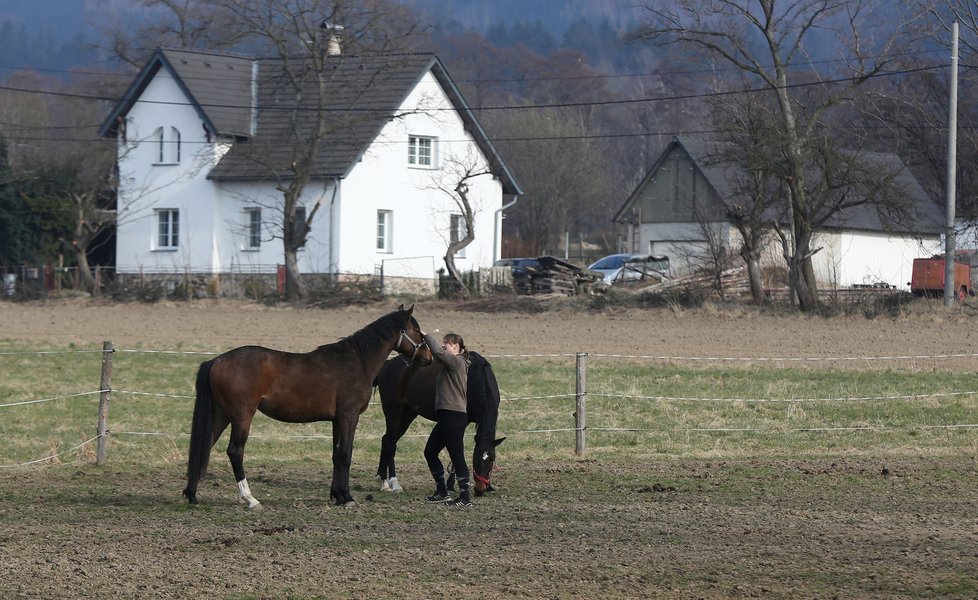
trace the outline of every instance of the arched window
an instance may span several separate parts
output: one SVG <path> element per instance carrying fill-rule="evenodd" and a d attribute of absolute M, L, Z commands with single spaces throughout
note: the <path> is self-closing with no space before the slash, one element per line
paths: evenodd
<path fill-rule="evenodd" d="M 163 127 L 160 127 L 155 130 L 153 137 L 154 143 L 156 149 L 155 156 L 155 162 L 158 164 L 162 164 L 165 162 L 164 157 L 164 150 L 165 144 Z"/>
<path fill-rule="evenodd" d="M 170 158 L 172 162 L 177 163 L 181 162 L 181 136 L 179 130 L 174 127 L 169 128 L 171 132 L 170 147 Z"/>
<path fill-rule="evenodd" d="M 178 164 L 181 160 L 181 136 L 180 131 L 176 128 L 172 126 L 168 128 L 160 127 L 155 130 L 152 138 L 154 146 L 154 163 L 163 165 L 168 164 Z"/>

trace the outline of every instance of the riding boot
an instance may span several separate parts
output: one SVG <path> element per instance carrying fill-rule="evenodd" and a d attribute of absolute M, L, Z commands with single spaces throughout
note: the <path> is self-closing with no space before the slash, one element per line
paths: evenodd
<path fill-rule="evenodd" d="M 447 489 L 445 479 L 444 472 L 437 473 L 432 471 L 432 476 L 436 485 L 436 490 L 433 494 L 424 498 L 429 502 L 443 502 L 450 499 Z"/>

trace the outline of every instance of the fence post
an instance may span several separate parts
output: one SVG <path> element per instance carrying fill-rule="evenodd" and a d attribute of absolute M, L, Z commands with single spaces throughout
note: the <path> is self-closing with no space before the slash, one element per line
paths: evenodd
<path fill-rule="evenodd" d="M 104 465 L 106 457 L 107 438 L 109 431 L 107 425 L 107 420 L 110 398 L 111 383 L 113 346 L 111 341 L 103 341 L 103 347 L 102 364 L 100 386 L 100 396 L 98 412 L 97 433 L 98 434 L 96 460 L 96 465 Z"/>
<path fill-rule="evenodd" d="M 586 448 L 586 439 L 585 435 L 586 425 L 586 387 L 587 353 L 577 353 L 576 358 L 576 405 L 575 414 L 576 444 L 575 453 L 579 456 L 584 456 Z"/>

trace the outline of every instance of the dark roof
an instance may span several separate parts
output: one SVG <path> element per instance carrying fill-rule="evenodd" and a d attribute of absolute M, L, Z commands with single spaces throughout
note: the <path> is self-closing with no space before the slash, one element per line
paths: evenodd
<path fill-rule="evenodd" d="M 837 229 L 896 232 L 910 232 L 918 234 L 938 234 L 943 232 L 943 214 L 898 156 L 891 153 L 862 152 L 853 153 L 862 162 L 886 173 L 893 173 L 892 186 L 895 192 L 905 195 L 909 200 L 909 206 L 905 214 L 891 215 L 881 211 L 877 204 L 867 203 L 838 211 L 823 225 L 822 229 Z M 729 161 L 722 161 L 717 158 L 720 148 L 719 142 L 704 136 L 676 136 L 661 154 L 643 179 L 614 216 L 613 221 L 619 221 L 633 202 L 637 200 L 671 152 L 678 148 L 685 150 L 715 191 L 728 204 L 735 199 L 738 180 L 741 174 L 738 167 Z M 772 207 L 767 210 L 766 219 L 784 222 L 786 213 L 783 207 Z"/>
<path fill-rule="evenodd" d="M 148 85 L 161 69 L 166 69 L 186 95 L 211 134 L 239 137 L 251 136 L 253 132 L 253 68 L 256 60 L 245 56 L 203 51 L 158 48 L 144 66 L 119 102 L 100 128 L 100 135 L 115 135 L 119 117 L 124 117 L 143 93 Z"/>
<path fill-rule="evenodd" d="M 231 135 L 239 139 L 207 176 L 212 179 L 227 180 L 289 179 L 294 147 L 291 122 L 295 86 L 287 81 L 282 61 L 268 59 L 252 59 L 192 50 L 158 50 L 137 77 L 124 98 L 105 122 L 100 133 L 104 135 L 114 134 L 118 116 L 124 116 L 160 68 L 168 68 L 196 107 L 206 127 L 216 133 Z M 430 71 L 442 86 L 468 131 L 483 152 L 507 194 L 522 194 L 520 187 L 441 63 L 434 55 L 425 53 L 369 57 L 343 55 L 327 58 L 326 133 L 311 171 L 312 179 L 323 179 L 346 176 L 425 74 Z M 318 90 L 310 87 L 303 95 L 311 103 L 299 109 L 299 128 L 311 128 L 312 120 L 302 121 L 302 114 L 313 116 Z M 253 81 L 256 85 L 257 111 L 251 113 Z"/>

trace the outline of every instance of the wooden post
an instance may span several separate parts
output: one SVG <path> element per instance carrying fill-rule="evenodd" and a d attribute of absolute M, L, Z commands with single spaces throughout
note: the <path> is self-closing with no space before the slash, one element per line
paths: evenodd
<path fill-rule="evenodd" d="M 104 341 L 102 363 L 100 387 L 100 397 L 98 413 L 97 432 L 98 436 L 97 445 L 96 464 L 101 466 L 105 464 L 108 431 L 107 418 L 109 408 L 111 383 L 113 346 L 111 341 Z"/>
<path fill-rule="evenodd" d="M 575 453 L 579 456 L 584 456 L 586 448 L 586 439 L 585 435 L 586 427 L 586 385 L 587 353 L 577 353 L 576 358 L 576 405 L 575 414 L 576 444 Z"/>

